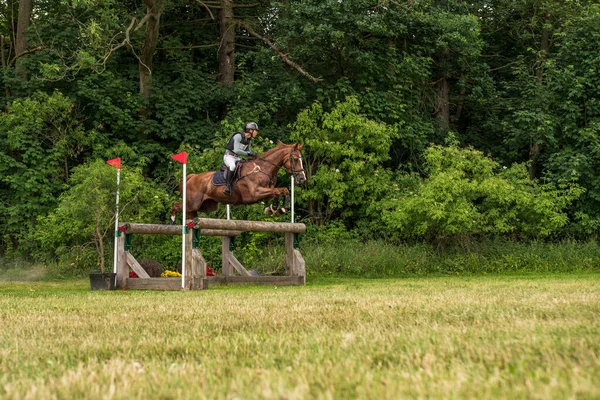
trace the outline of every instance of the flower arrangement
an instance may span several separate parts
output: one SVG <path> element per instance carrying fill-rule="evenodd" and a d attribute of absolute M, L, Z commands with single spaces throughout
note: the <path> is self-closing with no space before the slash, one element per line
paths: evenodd
<path fill-rule="evenodd" d="M 161 275 L 161 277 L 181 277 L 182 275 L 178 272 L 169 270 L 165 270 Z"/>

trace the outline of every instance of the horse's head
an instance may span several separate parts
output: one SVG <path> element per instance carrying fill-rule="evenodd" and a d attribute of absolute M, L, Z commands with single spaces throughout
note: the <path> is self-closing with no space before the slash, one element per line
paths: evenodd
<path fill-rule="evenodd" d="M 289 156 L 284 162 L 284 166 L 288 172 L 293 175 L 296 180 L 300 183 L 305 182 L 307 179 L 305 171 L 304 172 L 301 150 L 303 146 L 302 144 L 295 144 L 290 146 L 289 151 Z"/>

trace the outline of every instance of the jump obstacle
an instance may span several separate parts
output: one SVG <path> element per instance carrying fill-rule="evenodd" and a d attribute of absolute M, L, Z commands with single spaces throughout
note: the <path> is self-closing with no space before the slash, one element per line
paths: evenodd
<path fill-rule="evenodd" d="M 182 227 L 173 225 L 126 223 L 120 223 L 117 232 L 117 287 L 134 289 L 173 290 L 205 290 L 212 284 L 261 284 L 281 286 L 296 285 L 304 285 L 306 281 L 306 272 L 304 259 L 298 249 L 298 235 L 306 231 L 306 226 L 301 223 L 290 223 L 198 218 L 186 221 L 185 237 L 186 249 L 184 274 L 185 288 L 181 284 L 181 278 L 151 278 L 131 253 L 133 234 L 182 235 Z M 243 232 L 276 232 L 285 234 L 285 250 L 286 276 L 252 276 L 237 259 L 233 254 L 235 238 Z M 206 277 L 206 262 L 199 248 L 200 236 L 220 236 L 222 243 L 222 276 Z M 139 278 L 129 278 L 129 267 L 137 274 Z"/>

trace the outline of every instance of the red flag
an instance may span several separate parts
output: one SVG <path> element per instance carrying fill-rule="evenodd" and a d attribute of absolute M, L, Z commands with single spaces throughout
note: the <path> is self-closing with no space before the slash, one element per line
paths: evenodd
<path fill-rule="evenodd" d="M 106 163 L 117 168 L 117 169 L 121 169 L 121 158 L 117 158 L 113 159 L 106 161 Z"/>
<path fill-rule="evenodd" d="M 187 162 L 187 152 L 182 152 L 171 156 L 173 159 L 183 164 L 186 164 Z"/>

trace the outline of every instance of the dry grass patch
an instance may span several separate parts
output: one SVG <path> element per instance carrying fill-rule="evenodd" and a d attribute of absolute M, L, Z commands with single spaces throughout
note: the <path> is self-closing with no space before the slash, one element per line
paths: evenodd
<path fill-rule="evenodd" d="M 86 282 L 64 284 L 54 283 L 0 284 L 0 398 L 13 399 L 90 398 L 95 399 L 146 398 L 265 398 L 269 399 L 434 397 L 439 398 L 541 398 L 598 397 L 600 373 L 600 276 L 591 274 L 578 276 L 435 278 L 361 281 L 357 280 L 329 281 L 303 287 L 221 287 L 202 292 L 148 292 L 140 291 L 90 292 Z"/>

